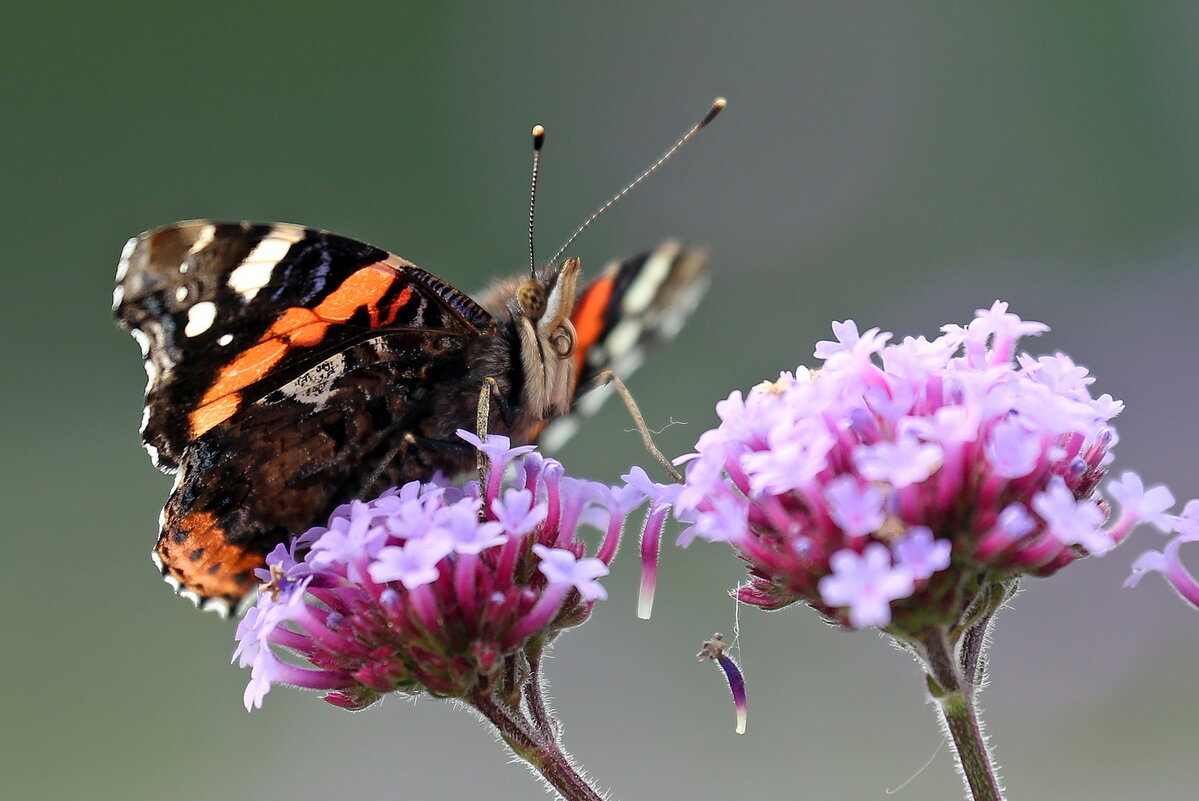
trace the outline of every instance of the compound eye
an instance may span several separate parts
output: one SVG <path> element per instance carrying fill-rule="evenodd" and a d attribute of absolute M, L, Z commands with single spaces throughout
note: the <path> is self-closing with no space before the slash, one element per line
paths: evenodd
<path fill-rule="evenodd" d="M 546 297 L 544 288 L 536 280 L 530 280 L 523 283 L 517 292 L 517 302 L 523 314 L 528 318 L 535 321 L 540 319 L 546 312 Z"/>
<path fill-rule="evenodd" d="M 569 356 L 574 352 L 575 346 L 575 338 L 573 327 L 568 324 L 558 327 L 550 337 L 550 343 L 559 357 L 564 358 Z"/>

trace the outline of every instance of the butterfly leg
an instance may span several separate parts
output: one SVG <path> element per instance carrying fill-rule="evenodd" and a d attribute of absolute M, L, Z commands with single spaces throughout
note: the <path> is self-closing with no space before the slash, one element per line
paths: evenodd
<path fill-rule="evenodd" d="M 487 377 L 481 387 L 478 402 L 476 418 L 476 435 L 481 441 L 485 440 L 489 433 L 490 411 L 490 399 L 494 393 L 498 400 L 502 400 L 498 393 L 496 383 L 493 378 Z M 482 450 L 476 452 L 476 468 L 479 479 L 481 492 L 487 485 L 487 474 L 489 465 Z M 501 405 L 501 414 L 503 414 L 503 406 Z"/>
<path fill-rule="evenodd" d="M 604 370 L 594 377 L 586 391 L 610 384 L 615 388 L 629 412 L 640 435 L 645 448 L 663 467 L 670 476 L 678 483 L 683 483 L 683 477 L 666 458 L 657 447 L 634 399 L 622 380 L 612 370 Z"/>
<path fill-rule="evenodd" d="M 498 383 L 495 378 L 490 376 L 485 378 L 480 390 L 477 408 L 476 421 L 476 435 L 484 441 L 490 432 L 491 404 L 494 400 L 504 427 L 510 430 L 516 421 L 516 412 L 500 391 Z M 481 485 L 486 487 L 486 476 L 488 463 L 482 452 L 478 452 L 476 462 Z"/>
<path fill-rule="evenodd" d="M 498 383 L 495 378 L 490 376 L 485 378 L 480 397 L 480 409 L 488 408 L 487 415 L 479 418 L 477 422 L 478 428 L 477 434 L 481 439 L 487 432 L 487 425 L 490 413 L 488 404 L 490 400 L 494 400 L 505 427 L 510 429 L 516 421 L 516 411 L 500 391 Z M 490 397 L 486 400 L 481 396 L 485 394 Z"/>

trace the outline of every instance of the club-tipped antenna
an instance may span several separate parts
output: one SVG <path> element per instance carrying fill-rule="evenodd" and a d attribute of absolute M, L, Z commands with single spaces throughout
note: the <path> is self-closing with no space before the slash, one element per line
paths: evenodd
<path fill-rule="evenodd" d="M 535 278 L 536 267 L 534 249 L 534 217 L 536 196 L 542 149 L 545 137 L 545 128 L 540 125 L 535 125 L 532 130 L 534 152 L 533 159 L 530 196 L 528 230 L 530 262 L 530 275 Z"/>
<path fill-rule="evenodd" d="M 622 198 L 652 174 L 678 150 L 706 126 L 725 108 L 727 101 L 722 97 L 717 97 L 701 120 L 688 131 L 647 169 L 631 182 L 613 196 L 590 216 L 567 240 L 550 259 L 549 264 L 556 264 L 559 258 L 584 230 Z"/>

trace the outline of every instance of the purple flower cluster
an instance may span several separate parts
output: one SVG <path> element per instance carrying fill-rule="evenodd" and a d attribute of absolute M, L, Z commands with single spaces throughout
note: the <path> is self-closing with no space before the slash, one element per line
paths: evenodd
<path fill-rule="evenodd" d="M 860 333 L 852 321 L 832 324 L 837 340 L 818 343 L 815 355 L 825 361 L 820 371 L 796 370 L 717 404 L 720 426 L 703 434 L 687 463 L 685 484 L 678 490 L 659 489 L 655 507 L 673 506 L 675 517 L 687 525 L 678 540 L 684 546 L 696 538 L 729 543 L 749 566 L 751 580 L 735 592 L 740 601 L 774 609 L 801 599 L 841 625 L 911 631 L 958 621 L 984 586 L 1023 574 L 1048 576 L 1081 556 L 1106 554 L 1142 521 L 1168 530 L 1173 496 L 1162 486 L 1146 490 L 1137 474 L 1127 473 L 1106 485 L 1120 512 L 1109 520 L 1109 504 L 1096 495 L 1117 438 L 1108 423 L 1123 407 L 1108 395 L 1092 397 L 1088 371 L 1063 354 L 1035 358 L 1014 352 L 1019 338 L 1048 331 L 1044 324 L 1023 321 L 998 301 L 965 326 L 947 325 L 938 339 L 908 338 L 897 344 L 876 328 Z"/>
<path fill-rule="evenodd" d="M 335 509 L 326 527 L 315 527 L 269 555 L 258 602 L 240 623 L 235 659 L 253 670 L 244 698 L 247 709 L 260 706 L 272 683 L 327 690 L 325 700 L 348 709 L 362 708 L 392 690 L 452 697 L 486 693 L 516 667 L 509 660 L 533 641 L 547 643 L 563 629 L 583 622 L 605 590 L 598 582 L 616 551 L 625 515 L 644 499 L 630 488 L 617 489 L 564 476 L 561 464 L 534 454 L 532 446 L 510 448 L 508 438 L 492 435 L 484 442 L 462 430 L 458 434 L 485 454 L 490 464 L 484 488 L 474 481 L 460 488 L 415 482 L 387 491 L 370 502 L 355 501 Z M 596 557 L 584 557 L 584 543 L 575 537 L 582 522 L 606 531 Z M 505 487 L 504 470 L 517 455 L 523 455 L 512 482 Z"/>

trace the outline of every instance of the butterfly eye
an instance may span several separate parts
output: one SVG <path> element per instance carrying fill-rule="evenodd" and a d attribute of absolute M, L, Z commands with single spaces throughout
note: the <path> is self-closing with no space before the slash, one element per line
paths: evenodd
<path fill-rule="evenodd" d="M 563 325 L 558 327 L 550 337 L 550 343 L 559 357 L 564 358 L 569 356 L 573 353 L 575 346 L 575 339 L 573 329 L 570 325 Z"/>
<path fill-rule="evenodd" d="M 523 314 L 531 320 L 539 320 L 545 314 L 547 300 L 543 286 L 533 279 L 523 283 L 517 292 L 517 302 Z"/>

